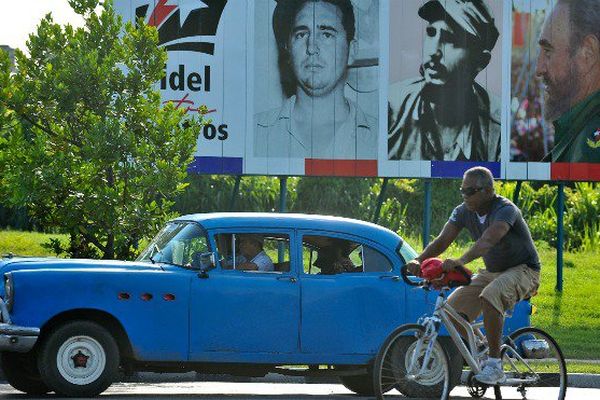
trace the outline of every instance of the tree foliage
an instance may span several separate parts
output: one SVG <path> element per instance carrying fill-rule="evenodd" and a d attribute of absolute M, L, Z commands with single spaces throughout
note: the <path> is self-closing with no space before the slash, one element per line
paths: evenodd
<path fill-rule="evenodd" d="M 0 80 L 8 79 L 7 86 L 13 88 L 11 93 L 0 92 L 0 104 L 13 111 L 22 123 L 22 129 L 4 130 L 5 149 L 2 156 L 2 182 L 10 204 L 26 205 L 33 218 L 47 228 L 55 228 L 70 234 L 69 255 L 111 258 L 127 258 L 131 256 L 139 239 L 156 230 L 169 217 L 174 198 L 183 190 L 186 173 L 202 121 L 183 116 L 184 111 L 161 105 L 160 97 L 154 86 L 164 73 L 166 52 L 159 48 L 156 29 L 142 24 L 124 26 L 108 0 L 97 13 L 98 0 L 70 0 L 72 8 L 85 18 L 85 26 L 77 29 L 55 23 L 50 14 L 45 17 L 27 43 L 29 55 L 16 51 L 17 71 L 13 76 L 2 73 Z"/>

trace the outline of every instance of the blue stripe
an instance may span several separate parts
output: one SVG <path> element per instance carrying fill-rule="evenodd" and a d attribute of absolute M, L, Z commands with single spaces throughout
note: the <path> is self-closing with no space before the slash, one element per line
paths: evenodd
<path fill-rule="evenodd" d="M 193 174 L 216 174 L 237 175 L 241 175 L 243 171 L 243 158 L 237 157 L 215 157 L 203 156 L 201 157 L 195 157 L 193 162 L 188 167 L 188 173 Z"/>
<path fill-rule="evenodd" d="M 440 178 L 462 178 L 465 171 L 476 166 L 482 166 L 488 168 L 492 173 L 495 178 L 500 178 L 501 166 L 501 162 L 489 162 L 467 161 L 431 161 L 431 177 Z"/>

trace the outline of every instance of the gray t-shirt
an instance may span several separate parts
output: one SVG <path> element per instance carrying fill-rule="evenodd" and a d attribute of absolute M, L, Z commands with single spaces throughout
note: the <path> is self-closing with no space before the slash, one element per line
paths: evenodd
<path fill-rule="evenodd" d="M 476 212 L 469 210 L 464 203 L 456 207 L 449 218 L 449 222 L 461 229 L 466 228 L 469 232 L 473 240 L 478 240 L 486 229 L 495 221 L 504 221 L 511 227 L 505 236 L 483 256 L 484 264 L 489 272 L 500 272 L 521 264 L 525 264 L 536 270 L 540 270 L 540 261 L 529 230 L 518 207 L 506 198 L 496 195 L 493 201 L 491 211 L 487 214 L 485 221 L 481 223 Z"/>

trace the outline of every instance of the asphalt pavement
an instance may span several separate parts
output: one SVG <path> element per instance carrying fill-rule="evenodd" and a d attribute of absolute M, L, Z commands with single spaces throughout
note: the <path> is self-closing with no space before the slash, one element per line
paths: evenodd
<path fill-rule="evenodd" d="M 134 382 L 238 382 L 267 383 L 319 383 L 330 384 L 339 383 L 336 377 L 312 377 L 290 376 L 274 373 L 270 373 L 263 377 L 241 377 L 229 375 L 214 374 L 202 374 L 193 372 L 176 374 L 170 374 L 150 373 L 140 372 L 129 378 L 125 381 Z M 568 373 L 568 387 L 583 388 L 593 388 L 600 389 L 600 375 L 595 374 Z"/>
<path fill-rule="evenodd" d="M 115 383 L 98 398 L 109 400 L 178 400 L 182 399 L 197 400 L 372 400 L 372 397 L 362 397 L 354 394 L 339 384 L 249 383 L 210 382 L 173 382 L 169 383 Z M 56 396 L 26 396 L 7 385 L 0 384 L 0 400 L 21 400 L 26 399 L 35 400 L 60 399 Z M 587 400 L 600 398 L 600 389 L 570 388 L 566 391 L 568 400 Z M 556 399 L 556 392 L 552 398 L 553 389 L 542 388 L 534 393 L 528 393 L 528 398 L 539 400 L 545 400 Z M 451 400 L 473 400 L 464 387 L 456 387 L 451 394 Z M 503 399 L 510 400 L 522 400 L 522 394 L 504 390 L 502 394 Z M 491 400 L 495 397 L 493 392 L 488 391 L 483 399 Z M 398 393 L 394 398 L 403 399 Z"/>

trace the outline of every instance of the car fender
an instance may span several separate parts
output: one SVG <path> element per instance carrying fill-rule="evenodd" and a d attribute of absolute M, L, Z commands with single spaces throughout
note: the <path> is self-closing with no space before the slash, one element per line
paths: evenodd
<path fill-rule="evenodd" d="M 166 271 L 158 270 L 132 271 L 113 269 L 82 269 L 41 269 L 19 270 L 11 272 L 14 284 L 14 307 L 11 314 L 14 324 L 26 326 L 43 328 L 59 315 L 78 310 L 96 310 L 110 315 L 120 323 L 129 339 L 134 358 L 140 360 L 167 361 L 179 361 L 188 359 L 189 307 L 190 279 L 196 275 L 191 271 Z M 77 312 L 78 317 L 86 314 Z"/>

